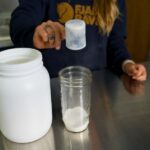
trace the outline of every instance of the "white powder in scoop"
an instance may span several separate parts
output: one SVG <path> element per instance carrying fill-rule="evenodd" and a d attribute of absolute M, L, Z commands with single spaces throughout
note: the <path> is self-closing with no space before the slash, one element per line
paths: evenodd
<path fill-rule="evenodd" d="M 82 131 L 86 129 L 89 123 L 89 117 L 87 112 L 81 107 L 75 107 L 71 109 L 67 109 L 64 114 L 63 116 L 63 120 L 67 129 L 74 132 L 78 132 Z"/>

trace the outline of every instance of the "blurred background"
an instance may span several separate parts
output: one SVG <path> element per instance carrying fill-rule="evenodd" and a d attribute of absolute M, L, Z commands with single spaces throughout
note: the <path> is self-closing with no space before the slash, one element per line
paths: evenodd
<path fill-rule="evenodd" d="M 146 60 L 149 59 L 150 61 L 150 0 L 126 0 L 127 10 L 127 27 L 128 31 L 127 46 L 129 50 L 135 61 L 141 62 Z"/>
<path fill-rule="evenodd" d="M 150 0 L 126 0 L 127 10 L 127 21 L 128 37 L 126 42 L 127 44 L 127 46 L 134 60 L 138 62 L 143 62 L 147 60 L 148 58 L 150 61 Z M 18 4 L 18 0 L 0 0 L 0 50 L 12 47 L 13 45 L 10 39 L 9 34 L 9 24 L 11 13 L 13 10 Z"/>
<path fill-rule="evenodd" d="M 9 24 L 12 11 L 15 9 L 18 4 L 18 0 L 0 0 L 0 50 L 6 49 L 12 47 L 13 45 L 13 44 L 10 39 L 9 32 Z"/>

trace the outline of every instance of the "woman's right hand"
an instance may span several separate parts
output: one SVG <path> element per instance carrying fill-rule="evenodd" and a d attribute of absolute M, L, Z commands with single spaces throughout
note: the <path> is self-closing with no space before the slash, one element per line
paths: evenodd
<path fill-rule="evenodd" d="M 54 22 L 49 20 L 47 22 L 43 22 L 43 23 L 36 27 L 33 37 L 33 43 L 35 48 L 40 49 L 55 48 L 57 50 L 59 50 L 61 47 L 61 43 L 63 39 L 64 41 L 65 37 L 65 29 L 63 25 L 58 22 Z"/>

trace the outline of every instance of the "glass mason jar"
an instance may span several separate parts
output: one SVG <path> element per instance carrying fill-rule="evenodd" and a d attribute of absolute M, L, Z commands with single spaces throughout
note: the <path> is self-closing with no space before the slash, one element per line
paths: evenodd
<path fill-rule="evenodd" d="M 0 52 L 0 129 L 4 136 L 10 140 L 19 143 L 24 143 L 33 141 L 38 139 L 47 133 L 51 125 L 52 121 L 51 95 L 50 88 L 50 80 L 49 75 L 43 64 L 42 60 L 42 56 L 40 52 L 36 50 L 27 48 L 19 48 L 17 49 L 12 49 Z"/>
<path fill-rule="evenodd" d="M 80 66 L 71 66 L 66 68 L 65 68 L 60 71 L 59 74 L 60 81 L 61 85 L 61 99 L 62 113 L 63 121 L 66 127 L 69 131 L 76 132 L 80 132 L 84 130 L 88 127 L 89 121 L 90 108 L 91 94 L 91 86 L 92 76 L 91 71 L 87 68 Z"/>

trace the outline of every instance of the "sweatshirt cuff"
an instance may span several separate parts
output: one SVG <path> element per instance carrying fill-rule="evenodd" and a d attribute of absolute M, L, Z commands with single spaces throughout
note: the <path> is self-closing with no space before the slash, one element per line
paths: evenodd
<path fill-rule="evenodd" d="M 129 63 L 135 64 L 135 62 L 134 61 L 130 59 L 127 59 L 123 61 L 122 65 L 122 69 L 124 73 L 126 73 L 125 66 L 128 62 Z"/>

